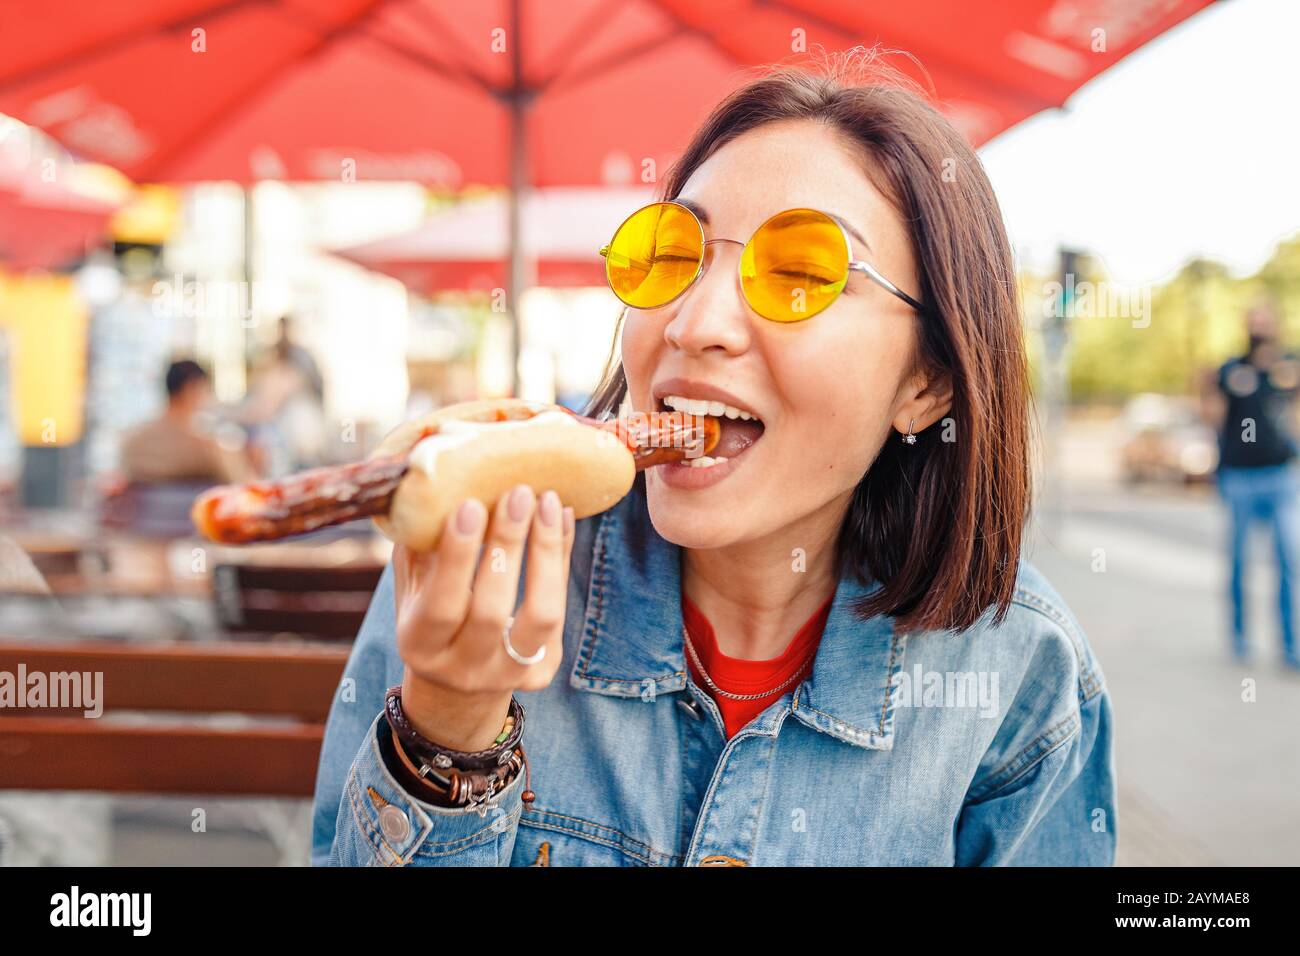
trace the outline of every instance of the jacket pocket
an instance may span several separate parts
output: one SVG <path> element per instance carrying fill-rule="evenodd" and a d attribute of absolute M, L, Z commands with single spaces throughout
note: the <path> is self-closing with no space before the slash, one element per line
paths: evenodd
<path fill-rule="evenodd" d="M 573 816 L 549 811 L 533 809 L 521 815 L 516 845 L 524 850 L 517 856 L 525 865 L 560 866 L 673 866 L 681 862 L 673 855 L 654 848 L 615 829 Z"/>

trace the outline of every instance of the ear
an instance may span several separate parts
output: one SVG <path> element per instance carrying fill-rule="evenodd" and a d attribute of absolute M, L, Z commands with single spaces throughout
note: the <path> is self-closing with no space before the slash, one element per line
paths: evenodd
<path fill-rule="evenodd" d="M 895 430 L 905 436 L 908 432 L 919 433 L 944 417 L 951 410 L 953 394 L 952 376 L 949 372 L 934 370 L 920 370 L 908 378 L 899 392 L 892 423 Z"/>

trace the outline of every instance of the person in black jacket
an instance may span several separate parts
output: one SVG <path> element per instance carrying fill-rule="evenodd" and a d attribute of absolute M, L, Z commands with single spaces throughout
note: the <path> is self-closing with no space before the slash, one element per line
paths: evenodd
<path fill-rule="evenodd" d="M 1300 669 L 1294 637 L 1294 593 L 1300 544 L 1300 513 L 1296 439 L 1292 419 L 1297 391 L 1300 387 L 1300 361 L 1280 345 L 1278 314 L 1271 305 L 1258 305 L 1247 311 L 1246 322 L 1249 344 L 1246 353 L 1223 364 L 1218 370 L 1208 397 L 1211 417 L 1218 430 L 1220 457 L 1218 477 L 1220 491 L 1230 510 L 1232 649 L 1238 660 L 1246 658 L 1244 577 L 1249 526 L 1260 519 L 1272 530 L 1278 567 L 1280 620 L 1284 664 Z"/>

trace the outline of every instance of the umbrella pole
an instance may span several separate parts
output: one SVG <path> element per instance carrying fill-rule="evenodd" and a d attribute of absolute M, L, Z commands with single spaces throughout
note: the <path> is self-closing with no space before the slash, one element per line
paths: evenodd
<path fill-rule="evenodd" d="M 521 193 L 525 189 L 527 176 L 526 111 L 525 93 L 523 87 L 520 0 L 510 0 L 510 30 L 508 40 L 512 64 L 513 87 L 510 98 L 511 133 L 510 142 L 510 191 L 508 203 L 509 229 L 509 252 L 507 286 L 507 306 L 511 329 L 510 394 L 518 394 L 518 371 L 521 348 L 521 298 L 524 287 L 521 216 Z"/>

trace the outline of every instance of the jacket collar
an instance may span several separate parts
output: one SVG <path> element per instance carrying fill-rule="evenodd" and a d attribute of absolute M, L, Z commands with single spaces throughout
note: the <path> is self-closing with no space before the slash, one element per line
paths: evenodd
<path fill-rule="evenodd" d="M 599 517 L 593 545 L 590 584 L 580 643 L 569 683 L 577 689 L 616 697 L 643 698 L 684 690 L 687 682 L 681 611 L 680 548 L 659 536 L 648 516 L 643 478 L 639 476 L 630 494 Z M 894 629 L 892 618 L 880 616 L 864 622 L 853 615 L 852 604 L 874 588 L 846 577 L 840 580 L 811 674 L 796 688 L 791 704 L 792 714 L 809 727 L 854 745 L 874 749 L 893 748 L 893 679 L 903 666 L 905 636 Z M 766 732 L 775 733 L 780 721 L 759 722 Z"/>

